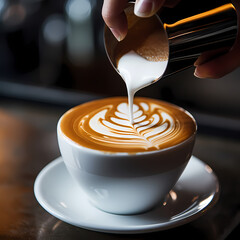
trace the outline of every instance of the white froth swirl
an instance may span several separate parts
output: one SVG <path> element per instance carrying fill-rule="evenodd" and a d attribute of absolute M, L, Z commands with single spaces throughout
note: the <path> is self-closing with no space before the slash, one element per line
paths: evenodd
<path fill-rule="evenodd" d="M 172 139 L 179 132 L 179 125 L 175 119 L 168 112 L 161 109 L 158 104 L 141 102 L 139 105 L 134 104 L 133 113 L 134 111 L 134 125 L 130 124 L 129 118 L 128 103 L 120 103 L 115 110 L 109 105 L 94 113 L 95 114 L 88 115 L 81 119 L 78 125 L 79 131 L 86 134 L 94 141 L 103 146 L 110 146 L 129 149 L 137 147 L 145 150 L 152 149 L 159 149 L 163 143 Z"/>

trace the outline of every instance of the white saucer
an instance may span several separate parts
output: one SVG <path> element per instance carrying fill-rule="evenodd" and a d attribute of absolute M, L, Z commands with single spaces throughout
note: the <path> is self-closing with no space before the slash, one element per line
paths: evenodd
<path fill-rule="evenodd" d="M 66 169 L 61 156 L 47 165 L 39 174 L 35 181 L 34 190 L 36 198 L 42 207 L 52 215 L 63 221 L 76 226 L 96 231 L 114 233 L 138 233 L 158 231 L 175 227 L 191 221 L 199 216 L 216 203 L 219 193 L 219 184 L 217 178 L 210 167 L 195 157 L 192 157 L 184 172 L 175 186 L 169 195 L 165 203 L 156 207 L 150 211 L 139 215 L 117 215 L 104 212 L 94 207 L 85 199 L 78 186 L 71 178 Z"/>

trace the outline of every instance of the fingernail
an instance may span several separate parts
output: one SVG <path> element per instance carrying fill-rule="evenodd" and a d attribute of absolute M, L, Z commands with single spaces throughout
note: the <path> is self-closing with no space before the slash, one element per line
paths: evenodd
<path fill-rule="evenodd" d="M 151 14 L 154 10 L 154 2 L 150 0 L 140 0 L 136 2 L 134 9 L 134 14 L 140 17 L 147 17 L 151 15 Z"/>
<path fill-rule="evenodd" d="M 198 70 L 198 68 L 195 68 L 194 75 L 195 77 L 200 78 L 205 78 L 203 77 L 202 77 Z"/>
<path fill-rule="evenodd" d="M 118 29 L 112 28 L 110 28 L 111 31 L 115 37 L 119 42 L 123 39 L 123 37 L 121 33 Z"/>

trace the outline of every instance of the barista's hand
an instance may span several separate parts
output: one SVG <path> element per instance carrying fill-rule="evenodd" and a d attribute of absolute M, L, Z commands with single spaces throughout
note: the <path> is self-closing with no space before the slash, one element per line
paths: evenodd
<path fill-rule="evenodd" d="M 236 40 L 235 43 L 231 49 L 223 49 L 214 51 L 210 51 L 202 54 L 197 60 L 194 65 L 196 66 L 195 72 L 194 75 L 199 78 L 211 78 L 213 79 L 222 77 L 231 72 L 237 68 L 240 67 L 240 1 L 238 0 L 232 0 L 233 3 L 237 11 L 238 15 L 238 35 Z"/>
<path fill-rule="evenodd" d="M 124 12 L 124 8 L 125 8 L 128 1 L 129 0 L 104 0 L 104 2 L 102 10 L 102 15 L 105 22 L 108 27 L 109 27 L 113 34 L 118 40 L 119 41 L 123 40 L 127 33 L 128 28 L 127 25 L 127 20 Z M 149 17 L 155 14 L 161 7 L 166 2 L 175 2 L 175 0 L 136 0 L 136 2 L 134 8 L 134 12 L 137 16 L 142 17 Z"/>

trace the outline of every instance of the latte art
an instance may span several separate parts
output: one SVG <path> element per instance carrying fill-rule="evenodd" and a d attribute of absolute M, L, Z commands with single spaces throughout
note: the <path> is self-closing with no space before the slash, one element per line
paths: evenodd
<path fill-rule="evenodd" d="M 130 124 L 129 120 L 129 116 L 127 98 L 122 98 L 118 98 L 104 99 L 84 104 L 72 109 L 64 115 L 61 124 L 61 129 L 64 134 L 74 141 L 83 146 L 97 150 L 112 152 L 137 152 L 152 151 L 172 146 L 185 140 L 194 132 L 195 127 L 192 118 L 186 113 L 177 108 L 173 105 L 158 101 L 144 98 L 136 98 L 133 109 L 134 125 Z"/>
<path fill-rule="evenodd" d="M 128 118 L 128 103 L 120 103 L 115 109 L 113 105 L 106 106 L 106 108 L 96 113 L 91 117 L 88 115 L 85 119 L 80 121 L 78 127 L 78 133 L 83 131 L 88 132 L 89 128 L 98 134 L 96 138 L 94 135 L 94 140 L 96 140 L 103 144 L 108 144 L 125 145 L 126 149 L 132 145 L 133 147 L 137 146 L 146 150 L 150 148 L 159 149 L 159 146 L 164 142 L 164 138 L 168 138 L 178 132 L 178 128 L 170 115 L 161 111 L 157 105 L 153 104 L 150 105 L 144 102 L 140 102 L 139 105 L 134 104 L 134 124 L 131 125 Z M 149 114 L 150 108 L 152 113 Z M 110 115 L 113 117 L 108 117 Z"/>

